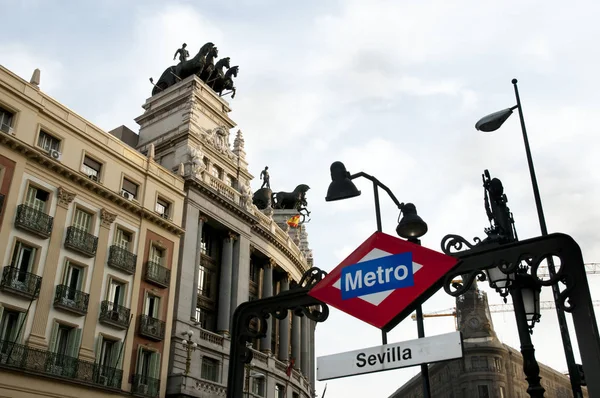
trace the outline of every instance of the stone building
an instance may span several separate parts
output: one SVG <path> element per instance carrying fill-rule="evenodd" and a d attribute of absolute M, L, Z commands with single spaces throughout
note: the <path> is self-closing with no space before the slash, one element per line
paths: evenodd
<path fill-rule="evenodd" d="M 184 179 L 95 126 L 39 90 L 39 70 L 28 83 L 0 65 L 0 243 L 0 255 L 3 265 L 0 287 L 0 396 L 21 397 L 106 397 L 135 394 L 139 396 L 156 397 L 165 396 L 175 292 L 178 270 L 182 216 L 184 212 Z"/>
<path fill-rule="evenodd" d="M 464 357 L 461 359 L 431 364 L 429 368 L 431 396 L 437 398 L 528 398 L 527 389 L 528 385 L 523 373 L 522 357 L 519 351 L 500 342 L 494 330 L 486 293 L 477 289 L 476 282 L 466 294 L 457 298 L 456 305 L 457 326 L 463 335 Z M 569 378 L 550 367 L 540 364 L 541 385 L 546 389 L 545 398 L 568 398 L 573 396 Z M 420 373 L 394 392 L 389 398 L 414 398 L 423 397 Z M 587 390 L 583 387 L 584 396 L 588 397 Z"/>
<path fill-rule="evenodd" d="M 238 130 L 233 138 L 230 132 L 236 125 L 229 115 L 230 105 L 196 76 L 192 75 L 147 99 L 143 107 L 145 112 L 135 120 L 140 125 L 139 136 L 124 128 L 113 130 L 114 134 L 167 168 L 182 175 L 185 181 L 184 226 L 186 231 L 181 247 L 180 263 L 176 277 L 177 281 L 167 397 L 219 397 L 225 395 L 229 360 L 231 316 L 236 307 L 243 302 L 276 294 L 293 286 L 313 262 L 304 227 L 290 229 L 286 223 L 287 217 L 296 213 L 268 208 L 262 211 L 253 205 L 250 182 L 253 178 L 248 168 L 242 132 Z M 258 397 L 312 397 L 314 388 L 314 323 L 306 318 L 288 316 L 284 321 L 271 321 L 267 337 L 253 343 L 254 359 L 249 371 L 250 395 Z M 183 339 L 189 340 L 188 331 L 193 331 L 191 341 L 199 346 L 189 354 L 189 372 L 185 373 L 188 352 L 182 344 Z M 292 191 L 301 181 L 290 180 L 277 184 L 277 191 Z M 291 358 L 295 359 L 290 378 L 285 374 Z"/>

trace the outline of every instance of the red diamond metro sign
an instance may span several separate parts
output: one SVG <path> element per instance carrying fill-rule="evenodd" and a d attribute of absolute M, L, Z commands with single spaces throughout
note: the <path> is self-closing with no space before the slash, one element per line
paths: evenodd
<path fill-rule="evenodd" d="M 356 249 L 320 282 L 310 290 L 309 295 L 350 315 L 381 329 L 390 330 L 439 289 L 437 285 L 441 278 L 457 264 L 457 259 L 410 242 L 377 231 Z"/>

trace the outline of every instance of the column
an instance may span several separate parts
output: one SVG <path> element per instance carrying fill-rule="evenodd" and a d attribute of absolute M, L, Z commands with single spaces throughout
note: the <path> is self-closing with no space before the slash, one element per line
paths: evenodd
<path fill-rule="evenodd" d="M 101 300 L 101 290 L 103 283 L 104 265 L 106 264 L 109 245 L 109 237 L 110 227 L 116 218 L 116 214 L 112 214 L 105 209 L 101 209 L 100 216 L 101 220 L 101 224 L 98 237 L 98 249 L 94 262 L 94 266 L 89 294 L 89 300 L 88 311 L 84 321 L 82 341 L 80 351 L 80 356 L 84 359 L 94 361 L 95 331 L 99 315 L 99 307 Z"/>
<path fill-rule="evenodd" d="M 217 325 L 218 333 L 229 335 L 230 327 L 231 290 L 232 284 L 232 270 L 233 248 L 233 243 L 236 237 L 233 233 L 228 232 L 227 236 L 224 238 L 220 275 L 218 316 Z"/>
<path fill-rule="evenodd" d="M 288 311 L 288 316 L 281 320 L 279 320 L 279 359 L 282 361 L 287 363 L 289 359 L 289 342 L 290 338 L 289 331 L 289 321 L 290 311 Z M 286 273 L 283 277 L 280 283 L 280 293 L 289 290 L 289 274 Z"/>
<path fill-rule="evenodd" d="M 69 205 L 73 200 L 76 194 L 68 191 L 61 187 L 57 190 L 57 197 L 58 201 L 56 210 L 53 221 L 53 228 L 51 234 L 42 277 L 42 281 L 38 299 L 31 332 L 28 340 L 28 344 L 36 348 L 46 349 L 48 344 L 45 337 L 49 313 L 53 300 L 58 262 L 64 234 L 66 230 L 65 225 Z"/>
<path fill-rule="evenodd" d="M 263 278 L 263 293 L 262 298 L 271 297 L 273 294 L 273 269 L 275 265 L 275 261 L 273 259 L 269 259 L 269 263 L 265 264 Z M 262 338 L 260 346 L 262 352 L 271 353 L 271 335 L 272 331 L 271 327 L 273 323 L 272 321 L 272 317 L 266 320 L 267 324 L 267 329 L 266 336 Z"/>
<path fill-rule="evenodd" d="M 199 268 L 201 263 L 202 243 L 203 226 L 207 222 L 207 218 L 199 214 L 197 224 L 196 238 L 195 245 L 191 248 L 185 246 L 185 250 L 191 254 L 191 252 L 195 253 L 194 262 L 194 276 L 192 288 L 192 295 L 190 299 L 191 303 L 190 319 L 196 322 L 196 313 L 199 279 Z M 188 229 L 186 223 L 186 236 L 189 232 L 192 235 L 190 241 L 193 237 L 193 229 Z M 180 251 L 180 256 L 183 256 L 183 251 Z M 182 261 L 181 266 L 186 265 Z M 178 283 L 182 283 L 181 279 Z"/>
<path fill-rule="evenodd" d="M 301 337 L 300 341 L 301 345 L 301 370 L 303 375 L 308 379 L 309 377 L 309 363 L 310 357 L 308 343 L 309 339 L 308 332 L 309 324 L 308 326 L 309 321 L 307 317 L 303 316 L 301 319 Z"/>
<path fill-rule="evenodd" d="M 231 314 L 233 314 L 236 308 L 242 303 L 248 301 L 249 297 L 249 283 L 250 261 L 250 240 L 240 234 L 238 241 L 237 239 L 234 243 L 233 250 L 233 266 L 232 293 Z"/>

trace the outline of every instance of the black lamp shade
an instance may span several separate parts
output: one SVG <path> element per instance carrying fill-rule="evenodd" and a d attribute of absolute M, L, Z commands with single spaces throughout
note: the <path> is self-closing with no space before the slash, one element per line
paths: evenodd
<path fill-rule="evenodd" d="M 404 205 L 402 210 L 403 216 L 398 225 L 396 229 L 397 234 L 401 237 L 406 239 L 413 238 L 418 238 L 426 234 L 428 230 L 427 224 L 418 216 L 417 211 L 415 205 L 411 203 L 408 203 Z"/>
<path fill-rule="evenodd" d="M 476 123 L 475 128 L 480 131 L 487 132 L 491 132 L 497 130 L 510 116 L 513 112 L 512 108 L 508 108 L 503 110 L 496 112 L 486 116 L 481 119 Z"/>
<path fill-rule="evenodd" d="M 515 279 L 515 273 L 510 273 L 508 274 L 503 272 L 499 267 L 495 267 L 484 271 L 486 272 L 490 287 L 494 288 L 502 297 L 506 297 L 509 292 L 509 288 L 512 284 Z"/>
<path fill-rule="evenodd" d="M 529 328 L 532 330 L 536 322 L 539 322 L 541 316 L 540 307 L 540 298 L 541 286 L 535 282 L 535 278 L 531 275 L 527 274 L 519 274 L 518 277 L 522 295 L 524 307 Z"/>
<path fill-rule="evenodd" d="M 326 201 L 335 201 L 359 196 L 362 193 L 356 188 L 355 184 L 351 181 L 350 174 L 346 169 L 344 164 L 342 162 L 336 161 L 330 167 L 332 181 L 327 192 Z"/>

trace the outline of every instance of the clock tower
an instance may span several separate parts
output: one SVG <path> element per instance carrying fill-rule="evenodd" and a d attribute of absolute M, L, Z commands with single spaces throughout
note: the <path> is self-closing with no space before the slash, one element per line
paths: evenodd
<path fill-rule="evenodd" d="M 469 290 L 463 295 L 457 297 L 456 302 L 457 322 L 459 330 L 461 331 L 465 340 L 470 339 L 483 339 L 487 340 L 497 338 L 493 326 L 491 315 L 489 309 L 487 295 L 484 291 L 479 290 L 475 281 Z"/>

